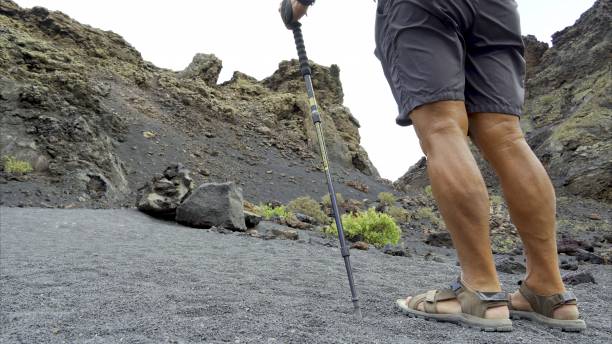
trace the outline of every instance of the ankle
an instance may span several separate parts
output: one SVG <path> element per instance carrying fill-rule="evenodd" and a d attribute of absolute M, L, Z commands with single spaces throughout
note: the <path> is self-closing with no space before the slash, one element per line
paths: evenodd
<path fill-rule="evenodd" d="M 544 281 L 531 279 L 527 278 L 521 282 L 524 284 L 537 295 L 542 296 L 549 296 L 566 292 L 565 287 L 561 281 L 557 283 L 553 280 Z"/>
<path fill-rule="evenodd" d="M 502 290 L 497 278 L 490 279 L 486 278 L 471 278 L 464 273 L 462 273 L 461 278 L 462 283 L 468 288 L 474 291 L 489 292 L 501 292 Z"/>

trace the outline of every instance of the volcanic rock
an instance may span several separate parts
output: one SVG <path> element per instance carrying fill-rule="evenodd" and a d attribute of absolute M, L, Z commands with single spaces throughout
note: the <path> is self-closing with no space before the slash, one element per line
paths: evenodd
<path fill-rule="evenodd" d="M 241 189 L 233 183 L 207 183 L 200 186 L 177 208 L 176 217 L 176 221 L 182 224 L 198 228 L 202 228 L 221 227 L 233 230 L 244 231 L 247 229 L 245 222 L 242 193 Z"/>
<path fill-rule="evenodd" d="M 401 245 L 398 245 L 388 244 L 384 246 L 382 250 L 384 254 L 390 255 L 393 256 L 402 256 L 402 257 L 406 256 L 410 256 L 410 253 L 406 251 L 404 247 Z"/>
<path fill-rule="evenodd" d="M 297 231 L 286 226 L 267 221 L 261 221 L 255 229 L 259 232 L 264 239 L 277 239 L 296 240 L 300 239 Z"/>
<path fill-rule="evenodd" d="M 244 210 L 244 214 L 245 218 L 245 223 L 248 229 L 249 228 L 253 228 L 257 226 L 261 221 L 262 217 L 252 212 Z"/>
<path fill-rule="evenodd" d="M 506 273 L 511 274 L 517 274 L 524 273 L 526 272 L 526 268 L 523 264 L 512 259 L 506 258 L 505 258 L 495 263 L 497 264 L 496 265 L 497 271 Z"/>
<path fill-rule="evenodd" d="M 153 179 L 138 190 L 138 197 L 136 205 L 139 210 L 154 216 L 174 218 L 178 207 L 194 188 L 194 183 L 190 175 L 190 171 L 179 164 L 167 167 L 162 175 L 154 176 Z"/>
<path fill-rule="evenodd" d="M 582 272 L 578 273 L 572 272 L 574 273 L 569 273 L 563 276 L 563 281 L 565 284 L 572 285 L 577 285 L 587 283 L 596 283 L 593 275 L 589 272 Z"/>
<path fill-rule="evenodd" d="M 433 233 L 429 234 L 425 241 L 425 243 L 431 246 L 442 247 L 452 248 L 453 246 L 452 239 L 449 232 L 445 231 L 446 232 Z"/>
<path fill-rule="evenodd" d="M 364 250 L 368 250 L 369 249 L 369 245 L 367 242 L 360 241 L 353 243 L 351 246 L 352 249 Z"/>
<path fill-rule="evenodd" d="M 188 67 L 178 74 L 181 78 L 196 79 L 202 79 L 207 85 L 212 86 L 216 85 L 222 68 L 222 61 L 212 54 L 203 54 L 199 53 L 194 56 L 192 61 Z"/>

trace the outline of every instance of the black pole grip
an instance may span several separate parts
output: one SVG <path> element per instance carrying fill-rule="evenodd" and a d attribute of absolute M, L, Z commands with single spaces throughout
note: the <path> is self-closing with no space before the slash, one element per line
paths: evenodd
<path fill-rule="evenodd" d="M 301 29 L 301 24 L 298 22 L 294 23 L 292 28 L 295 42 L 300 64 L 300 69 L 303 76 L 311 75 L 311 69 L 307 55 L 304 41 Z"/>

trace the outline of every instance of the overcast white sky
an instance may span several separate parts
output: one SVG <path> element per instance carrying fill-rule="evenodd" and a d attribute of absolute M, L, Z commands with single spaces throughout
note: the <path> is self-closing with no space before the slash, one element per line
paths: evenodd
<path fill-rule="evenodd" d="M 277 11 L 279 0 L 164 0 L 133 1 L 117 0 L 15 0 L 22 7 L 43 6 L 52 10 L 60 10 L 80 22 L 106 30 L 111 30 L 121 35 L 141 52 L 144 58 L 160 67 L 176 70 L 183 70 L 197 52 L 214 53 L 223 60 L 224 68 L 219 81 L 228 80 L 235 69 L 262 80 L 272 74 L 281 60 L 294 58 L 296 54 L 292 35 L 283 26 Z M 345 95 L 345 103 L 361 123 L 362 144 L 383 177 L 394 180 L 403 174 L 422 154 L 412 128 L 401 128 L 394 123 L 397 109 L 377 59 L 373 55 L 374 46 L 373 31 L 376 4 L 371 0 L 318 0 L 302 23 L 309 58 L 323 65 L 339 64 Z M 573 24 L 578 17 L 593 4 L 595 0 L 517 0 L 522 18 L 523 34 L 533 34 L 543 41 L 549 42 L 553 33 Z"/>

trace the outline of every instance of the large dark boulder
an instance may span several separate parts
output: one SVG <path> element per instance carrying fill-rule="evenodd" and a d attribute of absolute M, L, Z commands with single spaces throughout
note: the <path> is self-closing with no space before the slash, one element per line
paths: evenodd
<path fill-rule="evenodd" d="M 191 227 L 200 228 L 222 227 L 233 230 L 244 231 L 247 229 L 245 222 L 242 191 L 237 185 L 231 183 L 207 183 L 200 186 L 178 207 L 176 215 L 176 221 L 180 223 Z"/>

